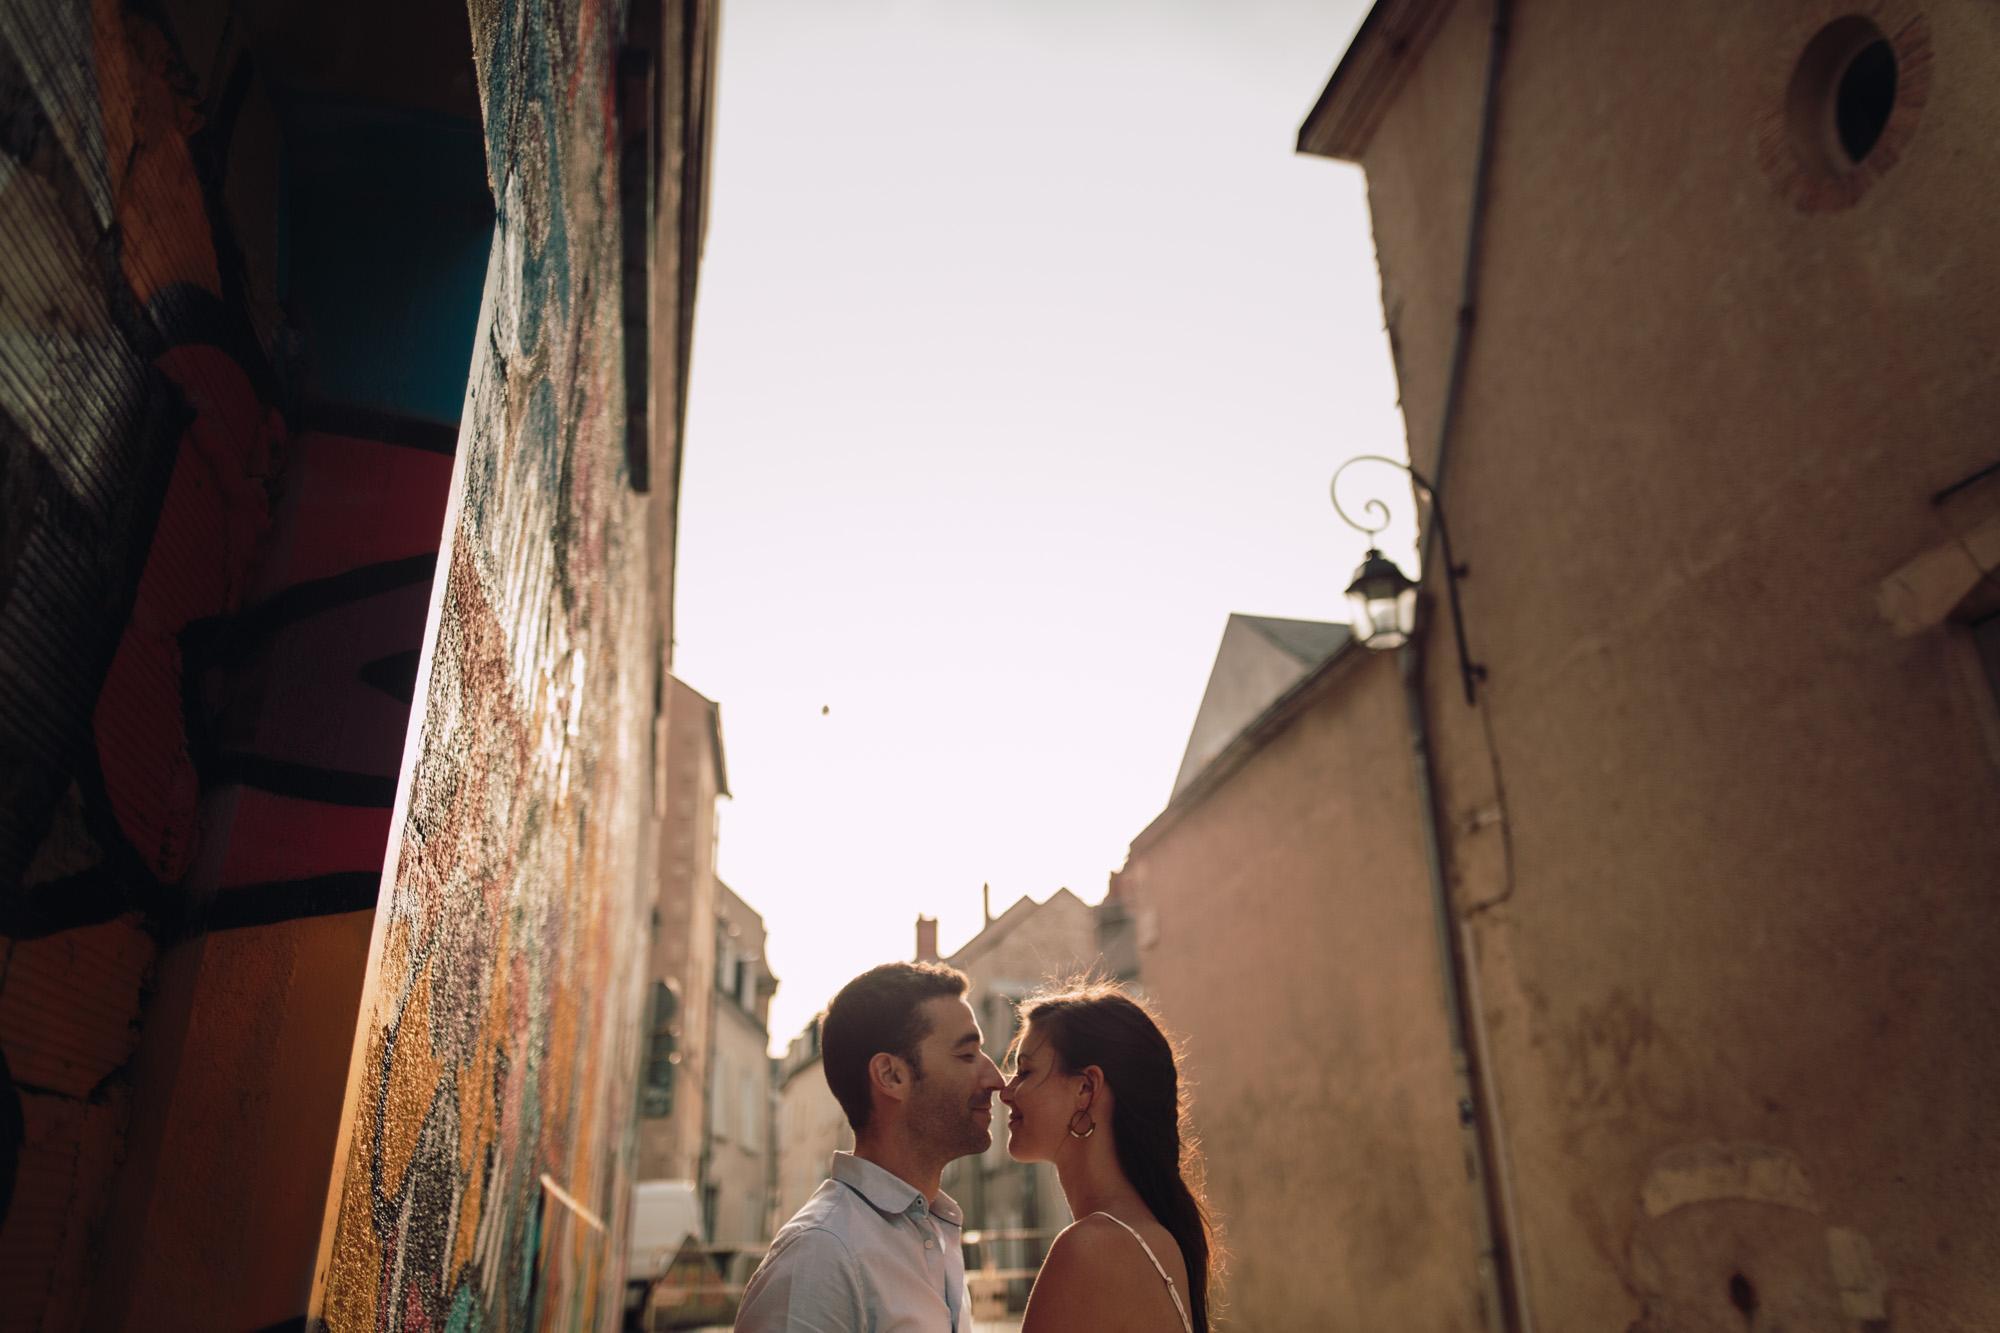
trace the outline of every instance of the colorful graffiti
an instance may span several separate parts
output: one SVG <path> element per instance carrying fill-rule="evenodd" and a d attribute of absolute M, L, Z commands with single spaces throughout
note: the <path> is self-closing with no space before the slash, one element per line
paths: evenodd
<path fill-rule="evenodd" d="M 623 1178 L 630 1168 L 646 916 L 640 881 L 667 586 L 626 440 L 625 300 L 620 218 L 615 73 L 624 6 L 506 0 L 470 13 L 486 172 L 473 186 L 388 212 L 350 188 L 396 142 L 399 204 L 432 175 L 411 165 L 404 122 L 309 88 L 274 112 L 272 69 L 231 0 L 164 9 L 116 0 L 0 1 L 0 469 L 0 1283 L 8 1313 L 51 1328 L 147 1322 L 390 1328 L 602 1325 L 615 1314 Z M 423 323 L 423 351 L 376 375 L 394 341 L 369 293 L 391 293 L 428 321 L 461 288 L 468 237 L 487 258 L 470 389 L 440 382 L 439 324 Z M 446 263 L 400 254 L 405 268 L 450 276 L 415 295 L 386 268 L 405 248 L 396 233 L 285 278 L 312 240 L 350 240 L 355 219 L 384 215 L 450 230 Z M 339 172 L 316 173 L 285 155 L 344 143 Z M 333 1171 L 324 1215 L 298 1211 Z M 422 404 L 382 402 L 389 379 Z M 437 417 L 463 399 L 462 427 Z"/>
<path fill-rule="evenodd" d="M 474 40 L 499 222 L 487 278 L 435 610 L 421 660 L 410 771 L 405 774 L 356 1042 L 344 1133 L 312 1312 L 315 1325 L 333 1329 L 591 1328 L 616 1320 L 621 1186 L 631 1150 L 648 899 L 640 890 L 661 612 L 645 505 L 626 470 L 614 82 L 617 16 L 599 4 L 513 1 L 474 9 Z"/>
<path fill-rule="evenodd" d="M 333 403 L 315 391 L 317 342 L 296 321 L 347 313 L 276 298 L 282 139 L 251 51 L 172 29 L 230 15 L 229 3 L 165 11 L 116 1 L 9 0 L 0 9 L 0 388 L 0 1283 L 7 1314 L 46 1328 L 112 1324 L 136 1307 L 165 1322 L 259 1323 L 304 1312 L 318 1242 L 318 1209 L 291 1217 L 277 1194 L 324 1185 L 345 1069 L 335 1039 L 316 1066 L 288 1049 L 358 996 L 458 433 L 454 424 Z M 465 372 L 433 345 L 425 370 L 455 405 Z M 162 1018 L 153 999 L 173 967 L 191 993 Z M 484 224 L 453 195 L 455 241 Z M 143 1048 L 162 1070 L 148 1089 L 133 1070 Z M 427 310 L 427 344 L 456 317 Z M 354 306 L 379 297 L 350 281 L 341 295 Z M 232 1163 L 246 1169 L 234 1189 L 216 1190 Z M 122 1227 L 146 1237 L 143 1246 L 106 1239 Z M 188 1271 L 203 1273 L 213 1290 L 186 1290 Z"/>
<path fill-rule="evenodd" d="M 265 488 L 286 439 L 270 361 L 224 277 L 212 196 L 195 163 L 230 134 L 227 113 L 198 126 L 190 119 L 172 43 L 154 19 L 116 5 L 23 0 L 0 6 L 0 235 L 0 523 L 0 1047 L 5 1053 L 10 1132 L 0 1136 L 0 1174 L 13 1182 L 0 1223 L 0 1282 L 10 1310 L 50 1328 L 81 1322 L 90 1236 L 107 1208 L 132 1106 L 131 1072 L 160 938 L 186 917 L 188 872 L 201 851 L 197 757 L 204 712 L 190 696 L 181 636 L 195 622 L 235 612 L 268 517 Z"/>
<path fill-rule="evenodd" d="M 204 674 L 203 692 L 219 700 L 209 780 L 235 789 L 230 836 L 202 922 L 209 931 L 263 925 L 307 915 L 372 908 L 379 883 L 457 433 L 449 427 L 322 408 L 311 409 L 294 445 L 255 599 L 237 616 L 204 625 L 191 646 Z"/>

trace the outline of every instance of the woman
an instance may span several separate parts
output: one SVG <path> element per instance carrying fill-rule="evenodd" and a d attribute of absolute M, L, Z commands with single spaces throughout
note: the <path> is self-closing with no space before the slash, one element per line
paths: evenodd
<path fill-rule="evenodd" d="M 1095 982 L 1043 993 L 1027 1001 L 1012 1052 L 1014 1073 L 1000 1095 L 1010 1109 L 1008 1151 L 1017 1161 L 1053 1161 L 1072 1214 L 1078 1220 L 1056 1238 L 1032 1290 L 1021 1333 L 1207 1333 L 1211 1235 L 1204 1205 L 1186 1179 L 1198 1159 L 1192 1141 L 1184 1142 L 1178 1074 L 1172 1046 L 1147 1011 L 1116 985 Z"/>

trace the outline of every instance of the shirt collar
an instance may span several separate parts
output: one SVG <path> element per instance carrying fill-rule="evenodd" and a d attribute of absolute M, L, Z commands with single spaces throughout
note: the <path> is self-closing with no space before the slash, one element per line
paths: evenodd
<path fill-rule="evenodd" d="M 880 1212 L 890 1215 L 918 1212 L 924 1210 L 956 1227 L 963 1225 L 963 1213 L 955 1200 L 941 1191 L 933 1200 L 926 1201 L 919 1190 L 879 1165 L 847 1152 L 837 1152 L 833 1154 L 831 1174 L 833 1179 L 853 1189 Z"/>

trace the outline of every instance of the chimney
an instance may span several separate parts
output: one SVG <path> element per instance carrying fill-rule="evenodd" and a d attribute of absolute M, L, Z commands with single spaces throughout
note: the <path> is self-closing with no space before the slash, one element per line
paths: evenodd
<path fill-rule="evenodd" d="M 939 956 L 937 938 L 938 922 L 936 918 L 919 915 L 916 924 L 916 962 L 938 962 Z"/>
<path fill-rule="evenodd" d="M 991 910 L 990 883 L 982 883 L 982 908 L 983 926 L 991 925 L 993 918 Z"/>

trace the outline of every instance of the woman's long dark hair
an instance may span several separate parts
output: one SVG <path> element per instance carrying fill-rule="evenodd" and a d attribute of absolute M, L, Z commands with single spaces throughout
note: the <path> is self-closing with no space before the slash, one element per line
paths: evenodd
<path fill-rule="evenodd" d="M 1093 1065 L 1100 1067 L 1115 1096 L 1114 1135 L 1118 1164 L 1148 1209 L 1178 1243 L 1187 1270 L 1190 1314 L 1195 1333 L 1209 1333 L 1208 1304 L 1213 1236 L 1207 1209 L 1199 1192 L 1200 1164 L 1198 1145 L 1186 1128 L 1186 1112 L 1173 1045 L 1148 1010 L 1115 983 L 1084 981 L 1037 994 L 1022 1005 L 1022 1037 L 1030 1024 L 1045 1037 L 1065 1073 L 1073 1074 Z"/>

